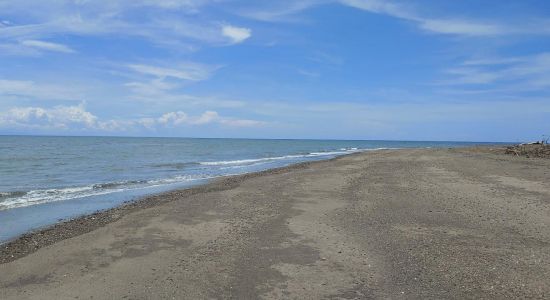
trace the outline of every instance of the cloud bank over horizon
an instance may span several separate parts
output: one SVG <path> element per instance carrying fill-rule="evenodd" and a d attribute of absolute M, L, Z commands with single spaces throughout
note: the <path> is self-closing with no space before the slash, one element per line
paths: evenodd
<path fill-rule="evenodd" d="M 107 132 L 130 133 L 141 132 L 145 129 L 147 134 L 156 133 L 159 129 L 166 128 L 175 128 L 185 126 L 194 126 L 209 125 L 213 124 L 226 127 L 238 127 L 261 126 L 265 125 L 265 122 L 245 119 L 237 119 L 222 117 L 215 111 L 206 111 L 197 116 L 191 116 L 182 111 L 171 112 L 167 112 L 156 118 L 124 119 L 118 119 L 102 120 L 97 116 L 86 110 L 84 102 L 80 104 L 72 106 L 56 106 L 52 108 L 32 107 L 18 107 L 12 108 L 5 112 L 0 112 L 0 126 L 5 128 L 20 129 L 33 129 L 39 132 L 52 132 L 56 130 L 63 130 L 82 133 Z"/>
<path fill-rule="evenodd" d="M 354 0 L 303 0 L 265 1 L 228 0 L 48 1 L 21 0 L 0 2 L 0 116 L 0 134 L 119 135 L 219 137 L 458 140 L 485 141 L 514 141 L 538 139 L 550 129 L 550 3 L 530 0 L 512 4 L 486 0 L 475 4 L 467 2 Z"/>

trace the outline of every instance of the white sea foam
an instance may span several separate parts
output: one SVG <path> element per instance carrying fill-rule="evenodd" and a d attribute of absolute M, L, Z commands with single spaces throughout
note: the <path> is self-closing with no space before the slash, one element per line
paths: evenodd
<path fill-rule="evenodd" d="M 0 193 L 2 200 L 0 200 L 0 210 L 24 207 L 39 204 L 82 198 L 132 190 L 148 188 L 199 180 L 206 180 L 222 176 L 235 175 L 233 174 L 224 174 L 212 175 L 202 174 L 188 175 L 190 174 L 151 180 L 138 180 L 120 181 L 91 184 L 91 185 L 52 189 L 34 190 L 26 192 L 4 192 Z M 337 151 L 315 152 L 304 154 L 300 154 L 250 159 L 219 161 L 201 162 L 200 165 L 209 166 L 218 166 L 218 169 L 239 168 L 243 168 L 275 161 L 282 161 L 287 160 L 289 163 L 297 160 L 318 157 L 332 157 L 361 151 L 389 149 L 391 148 L 366 149 L 348 148 L 342 148 Z"/>
<path fill-rule="evenodd" d="M 404 148 L 388 147 L 383 147 L 379 148 L 374 148 L 364 149 L 361 151 L 370 151 L 387 150 L 395 150 L 402 149 Z"/>
<path fill-rule="evenodd" d="M 121 181 L 106 183 L 101 183 L 77 187 L 72 187 L 56 189 L 32 190 L 16 197 L 7 197 L 0 202 L 0 210 L 24 207 L 39 204 L 82 198 L 132 190 L 147 188 L 196 180 L 212 178 L 211 176 L 199 176 L 186 175 L 182 176 L 173 176 L 175 177 L 146 181 Z"/>
<path fill-rule="evenodd" d="M 331 156 L 342 155 L 360 151 L 356 148 L 341 148 L 340 151 L 315 152 L 307 153 L 308 154 L 292 155 L 278 156 L 253 159 L 232 160 L 222 161 L 212 161 L 200 162 L 201 165 L 213 166 L 234 165 L 247 165 L 254 164 L 262 162 L 267 162 L 281 160 L 289 160 L 294 159 L 314 157 L 325 156 Z"/>
<path fill-rule="evenodd" d="M 8 198 L 0 202 L 0 210 L 23 207 L 51 202 L 61 201 L 84 197 L 112 193 L 117 191 L 121 191 L 124 189 L 94 189 L 93 185 L 88 186 L 57 189 L 35 190 L 30 191 L 19 197 Z"/>

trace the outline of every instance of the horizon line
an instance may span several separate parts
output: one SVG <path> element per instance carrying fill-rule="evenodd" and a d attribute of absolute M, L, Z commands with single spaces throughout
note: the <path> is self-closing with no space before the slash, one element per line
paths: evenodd
<path fill-rule="evenodd" d="M 77 138 L 75 137 L 106 138 L 162 138 L 185 139 L 211 139 L 256 140 L 300 140 L 323 141 L 370 141 L 374 142 L 378 141 L 383 142 L 438 142 L 445 143 L 443 142 L 460 143 L 470 143 L 474 144 L 478 143 L 489 144 L 514 144 L 522 141 L 475 141 L 453 140 L 409 140 L 387 139 L 348 139 L 326 138 L 268 138 L 246 137 L 202 137 L 180 136 L 143 136 L 121 135 L 53 135 L 43 134 L 45 135 L 37 134 L 0 134 L 0 137 L 70 137 Z"/>

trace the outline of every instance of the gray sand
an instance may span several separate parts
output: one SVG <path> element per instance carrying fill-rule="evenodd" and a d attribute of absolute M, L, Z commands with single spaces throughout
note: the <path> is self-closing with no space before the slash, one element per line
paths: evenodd
<path fill-rule="evenodd" d="M 250 299 L 391 298 L 395 299 L 534 298 L 550 298 L 550 160 L 508 156 L 466 149 L 390 150 L 352 155 L 333 160 L 306 164 L 257 174 L 225 179 L 191 191 L 178 191 L 147 199 L 142 204 L 110 211 L 57 226 L 53 229 L 32 235 L 4 247 L 0 269 L 0 299 L 89 299 L 146 299 L 150 298 L 185 299 L 223 298 Z"/>

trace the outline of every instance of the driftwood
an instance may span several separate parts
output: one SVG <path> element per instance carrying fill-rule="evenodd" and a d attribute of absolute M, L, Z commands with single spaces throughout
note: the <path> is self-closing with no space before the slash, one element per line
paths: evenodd
<path fill-rule="evenodd" d="M 537 142 L 533 143 L 527 143 L 506 147 L 505 152 L 507 154 L 515 155 L 516 156 L 533 157 L 546 158 L 550 158 L 550 145 L 543 142 Z"/>

